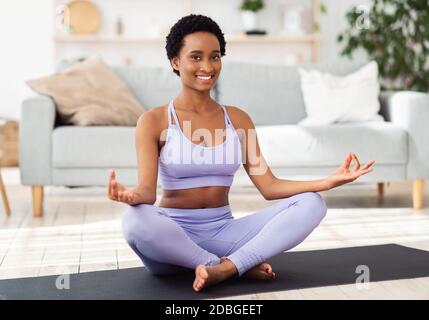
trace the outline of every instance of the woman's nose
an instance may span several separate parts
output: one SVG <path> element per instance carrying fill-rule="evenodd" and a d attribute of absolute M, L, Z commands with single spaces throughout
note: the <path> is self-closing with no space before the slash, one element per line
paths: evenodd
<path fill-rule="evenodd" d="M 201 66 L 200 71 L 206 74 L 213 73 L 214 69 L 210 61 L 207 61 L 203 62 Z"/>

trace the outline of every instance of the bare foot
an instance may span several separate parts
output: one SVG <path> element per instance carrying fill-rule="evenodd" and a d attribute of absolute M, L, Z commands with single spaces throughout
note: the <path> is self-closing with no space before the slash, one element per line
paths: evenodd
<path fill-rule="evenodd" d="M 237 270 L 234 264 L 230 260 L 226 260 L 217 265 L 213 266 L 197 265 L 195 272 L 195 279 L 193 285 L 193 289 L 198 292 L 202 290 L 203 288 L 208 286 L 213 285 L 227 279 L 237 273 Z"/>
<path fill-rule="evenodd" d="M 275 271 L 274 273 L 270 264 L 266 262 L 262 262 L 262 263 L 254 267 L 243 274 L 243 277 L 248 278 L 250 278 L 262 280 L 270 280 L 275 279 L 276 276 Z M 221 262 L 227 259 L 228 258 L 223 256 L 220 259 Z"/>

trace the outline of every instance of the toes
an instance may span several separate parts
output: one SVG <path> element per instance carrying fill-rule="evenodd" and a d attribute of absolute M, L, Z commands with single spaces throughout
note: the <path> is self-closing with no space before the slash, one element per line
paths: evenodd
<path fill-rule="evenodd" d="M 193 288 L 195 291 L 199 291 L 199 285 L 196 279 L 193 284 Z"/>
<path fill-rule="evenodd" d="M 195 274 L 196 277 L 194 281 L 193 286 L 194 290 L 198 292 L 199 291 L 204 287 L 204 283 L 205 284 L 208 277 L 208 273 L 205 267 L 206 266 L 200 265 L 196 267 Z"/>
<path fill-rule="evenodd" d="M 267 273 L 271 273 L 272 271 L 272 267 L 271 265 L 267 263 L 263 263 L 263 268 Z"/>
<path fill-rule="evenodd" d="M 204 282 L 204 281 L 200 279 L 196 279 L 194 282 L 193 287 L 195 291 L 200 291 L 203 286 Z"/>

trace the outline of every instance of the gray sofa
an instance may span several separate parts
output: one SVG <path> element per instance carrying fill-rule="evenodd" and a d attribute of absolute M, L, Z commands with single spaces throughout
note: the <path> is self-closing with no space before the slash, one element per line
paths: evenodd
<path fill-rule="evenodd" d="M 355 151 L 363 163 L 371 159 L 377 160 L 374 171 L 354 182 L 377 182 L 381 194 L 383 182 L 413 180 L 413 206 L 420 209 L 423 205 L 423 182 L 429 175 L 429 131 L 424 129 L 429 121 L 429 95 L 415 92 L 382 92 L 380 99 L 382 107 L 380 113 L 386 121 L 373 121 L 358 123 L 336 124 L 318 127 L 302 127 L 295 124 L 306 116 L 297 67 L 293 66 L 238 63 L 226 62 L 212 96 L 221 103 L 238 106 L 248 112 L 256 126 L 262 151 L 273 171 L 278 177 L 290 179 L 308 179 L 324 177 L 341 164 L 349 151 Z M 82 127 L 59 125 L 53 100 L 49 96 L 31 96 L 23 101 L 20 129 L 20 156 L 21 184 L 33 187 L 33 213 L 37 216 L 43 213 L 43 186 L 106 186 L 108 169 L 115 168 L 119 180 L 129 187 L 137 184 L 137 165 L 134 141 L 135 127 L 102 126 Z M 115 67 L 115 72 L 127 82 L 144 107 L 149 108 L 165 104 L 180 92 L 180 80 L 170 69 L 154 67 Z M 252 184 L 241 166 L 231 186 Z M 355 70 L 357 66 L 340 69 L 335 66 L 313 67 L 341 75 Z"/>

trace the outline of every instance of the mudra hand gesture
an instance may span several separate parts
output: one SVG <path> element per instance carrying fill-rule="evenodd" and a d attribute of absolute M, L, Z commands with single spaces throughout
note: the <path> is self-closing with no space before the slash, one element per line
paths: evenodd
<path fill-rule="evenodd" d="M 133 205 L 141 203 L 143 198 L 142 194 L 133 189 L 128 191 L 122 184 L 117 181 L 114 169 L 110 169 L 109 172 L 108 195 L 109 199 L 116 201 L 123 202 L 128 204 Z"/>
<path fill-rule="evenodd" d="M 354 153 L 350 152 L 347 156 L 342 166 L 341 166 L 333 172 L 332 172 L 330 176 L 325 179 L 326 184 L 328 190 L 333 188 L 347 183 L 352 182 L 361 176 L 368 173 L 372 171 L 372 165 L 376 162 L 373 160 L 369 161 L 360 169 L 360 163 L 357 157 Z M 356 162 L 355 163 L 354 170 L 350 171 L 349 167 L 352 161 Z"/>

